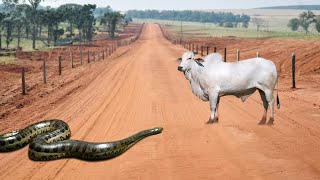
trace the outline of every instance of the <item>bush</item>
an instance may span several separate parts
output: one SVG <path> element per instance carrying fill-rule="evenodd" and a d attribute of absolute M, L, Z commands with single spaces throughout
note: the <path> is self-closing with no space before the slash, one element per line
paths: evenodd
<path fill-rule="evenodd" d="M 287 26 L 293 31 L 297 31 L 299 27 L 300 23 L 299 19 L 295 18 L 293 20 L 292 18 L 289 22 Z"/>

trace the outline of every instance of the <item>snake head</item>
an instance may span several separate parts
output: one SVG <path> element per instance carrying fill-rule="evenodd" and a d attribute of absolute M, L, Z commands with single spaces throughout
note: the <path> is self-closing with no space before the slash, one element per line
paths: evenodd
<path fill-rule="evenodd" d="M 158 134 L 162 133 L 163 129 L 162 127 L 159 127 L 151 129 L 151 132 L 153 132 L 153 134 Z"/>

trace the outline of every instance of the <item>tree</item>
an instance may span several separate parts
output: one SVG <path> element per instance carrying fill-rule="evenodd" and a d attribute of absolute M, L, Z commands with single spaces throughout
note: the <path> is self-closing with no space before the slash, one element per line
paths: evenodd
<path fill-rule="evenodd" d="M 6 38 L 6 46 L 8 50 L 10 43 L 13 39 L 12 37 L 12 33 L 14 28 L 13 17 L 11 13 L 7 13 L 5 16 L 5 17 L 2 22 L 3 26 L 2 27 L 6 34 L 5 36 Z"/>
<path fill-rule="evenodd" d="M 117 28 L 117 25 L 124 19 L 124 15 L 123 15 L 119 12 L 108 12 L 110 13 L 105 13 L 102 19 L 101 20 L 100 24 L 101 24 L 105 25 L 110 37 L 113 38 L 115 37 L 115 32 Z"/>
<path fill-rule="evenodd" d="M 299 27 L 300 23 L 299 19 L 298 18 L 294 18 L 290 20 L 287 26 L 293 31 L 297 31 Z"/>
<path fill-rule="evenodd" d="M 125 17 L 124 20 L 125 20 L 125 24 L 126 26 L 131 22 L 133 22 L 132 18 L 130 17 Z"/>
<path fill-rule="evenodd" d="M 27 0 L 30 3 L 31 7 L 31 15 L 32 33 L 32 41 L 33 39 L 32 48 L 34 49 L 36 48 L 36 44 L 37 22 L 36 23 L 37 17 L 37 9 L 39 5 L 43 0 Z M 9 5 L 15 5 L 26 2 L 26 0 L 7 0 L 3 0 L 3 3 L 8 6 Z"/>
<path fill-rule="evenodd" d="M 242 25 L 243 28 L 248 28 L 249 26 L 249 22 L 243 22 Z"/>
<path fill-rule="evenodd" d="M 320 16 L 317 16 L 315 20 L 315 24 L 316 23 L 315 25 L 316 29 L 320 34 Z"/>
<path fill-rule="evenodd" d="M 5 13 L 0 13 L 0 26 L 4 25 L 2 24 L 4 23 L 2 23 L 5 17 Z M 2 48 L 2 27 L 0 27 L 0 51 Z"/>
<path fill-rule="evenodd" d="M 316 16 L 313 12 L 309 10 L 309 11 L 301 13 L 299 16 L 299 20 L 298 18 L 294 18 L 289 21 L 288 26 L 291 30 L 296 31 L 299 27 L 300 25 L 303 28 L 306 34 L 309 32 L 309 28 L 310 24 L 315 23 L 317 27 L 317 20 Z"/>
<path fill-rule="evenodd" d="M 36 21 L 37 27 L 37 35 L 39 39 L 41 39 L 42 31 L 43 27 L 47 25 L 47 18 L 45 16 L 46 10 L 42 9 L 41 9 L 37 11 L 37 17 Z"/>
<path fill-rule="evenodd" d="M 224 23 L 229 22 L 237 24 L 242 23 L 243 23 L 247 24 L 250 20 L 250 16 L 244 14 L 240 15 L 236 15 L 232 13 L 224 12 L 217 12 L 219 13 L 211 12 L 196 11 L 186 10 L 182 11 L 170 10 L 159 11 L 155 10 L 147 10 L 143 11 L 135 10 L 131 10 L 127 11 L 126 16 L 133 18 L 146 18 L 157 19 L 185 21 L 201 22 L 206 23 L 204 22 L 208 22 L 216 24 L 221 24 L 222 27 Z"/>
<path fill-rule="evenodd" d="M 310 25 L 311 24 L 315 22 L 315 17 L 316 17 L 314 13 L 313 12 L 309 10 L 310 11 L 304 12 L 303 13 L 299 15 L 300 26 L 303 27 L 304 31 L 305 29 L 306 34 L 310 31 L 308 30 Z"/>
<path fill-rule="evenodd" d="M 252 21 L 257 27 L 257 31 L 259 31 L 261 27 L 265 26 L 265 22 L 266 23 L 264 19 L 260 18 L 255 18 L 257 17 L 253 18 L 252 17 Z"/>
<path fill-rule="evenodd" d="M 57 44 L 56 43 L 58 39 L 59 38 L 64 34 L 64 30 L 62 29 L 56 29 L 53 31 L 54 43 L 55 47 Z"/>
<path fill-rule="evenodd" d="M 75 35 L 73 31 L 74 29 L 74 27 L 80 17 L 79 17 L 82 6 L 77 4 L 66 4 L 59 7 L 58 10 L 64 14 L 65 18 L 69 24 L 69 27 L 68 25 L 67 29 L 69 32 L 69 37 L 73 37 Z"/>
<path fill-rule="evenodd" d="M 23 30 L 24 26 L 25 25 L 27 20 L 25 16 L 24 17 L 24 13 L 26 10 L 24 5 L 17 5 L 13 11 L 12 10 L 13 22 L 12 22 L 15 26 L 15 31 L 17 34 L 17 38 L 18 42 L 17 44 L 17 48 L 20 48 L 20 44 L 21 34 Z"/>
<path fill-rule="evenodd" d="M 243 14 L 242 13 L 240 20 L 241 23 L 242 21 L 242 27 L 244 28 L 248 28 L 249 26 L 249 24 L 251 17 L 247 15 Z"/>
<path fill-rule="evenodd" d="M 93 11 L 96 9 L 96 5 L 88 4 L 85 5 L 84 4 L 80 11 L 79 18 L 76 25 L 79 30 L 79 31 L 83 31 L 81 32 L 79 32 L 80 38 L 82 34 L 82 37 L 87 41 L 91 41 L 93 37 L 95 31 L 95 27 L 96 21 L 94 17 Z"/>

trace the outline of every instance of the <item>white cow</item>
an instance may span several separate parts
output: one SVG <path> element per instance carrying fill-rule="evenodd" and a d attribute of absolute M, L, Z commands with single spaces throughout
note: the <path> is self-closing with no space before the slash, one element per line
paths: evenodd
<path fill-rule="evenodd" d="M 204 60 L 200 58 L 195 58 L 195 54 L 192 52 L 185 52 L 182 57 L 178 59 L 181 62 L 178 68 L 179 71 L 184 72 L 186 79 L 190 81 L 193 94 L 194 94 L 204 101 L 210 101 L 211 115 L 208 123 L 214 123 L 219 121 L 218 112 L 220 97 L 229 95 L 233 95 L 242 99 L 243 102 L 258 89 L 264 106 L 264 114 L 259 124 L 265 124 L 268 107 L 270 106 L 271 115 L 268 124 L 273 124 L 274 120 L 274 101 L 273 92 L 278 80 L 277 71 L 275 66 L 272 61 L 261 58 L 256 58 L 235 62 L 231 62 L 229 63 L 223 62 L 221 55 L 216 53 L 208 55 Z M 277 89 L 277 105 L 280 109 L 280 103 L 278 95 L 278 87 Z"/>

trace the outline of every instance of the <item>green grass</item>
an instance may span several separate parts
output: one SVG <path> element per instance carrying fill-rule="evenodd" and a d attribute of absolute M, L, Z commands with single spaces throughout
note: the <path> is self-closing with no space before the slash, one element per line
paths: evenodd
<path fill-rule="evenodd" d="M 183 37 L 188 38 L 195 38 L 218 37 L 229 37 L 252 38 L 266 38 L 283 39 L 306 40 L 320 40 L 320 35 L 317 33 L 311 33 L 307 35 L 303 32 L 283 31 L 265 31 L 267 30 L 258 31 L 254 28 L 247 28 L 249 29 L 241 28 L 226 28 L 217 26 L 211 23 L 184 22 L 183 23 Z M 148 19 L 134 19 L 135 22 L 142 23 L 142 22 L 149 23 L 158 23 L 166 25 L 167 29 L 176 37 L 180 37 L 181 27 L 181 22 L 177 21 L 160 20 Z"/>
<path fill-rule="evenodd" d="M 20 47 L 22 47 L 23 51 L 35 51 L 32 48 L 32 40 L 31 38 L 27 39 L 25 38 L 21 38 L 20 41 Z M 16 49 L 18 45 L 18 41 L 17 38 L 13 38 L 13 40 L 11 41 L 9 45 L 9 49 L 13 49 L 12 48 Z M 38 40 L 36 40 L 36 48 L 40 50 L 47 49 L 46 45 L 40 41 Z M 2 48 L 6 49 L 6 45 L 5 40 L 6 39 L 2 38 Z"/>
<path fill-rule="evenodd" d="M 14 64 L 16 60 L 17 59 L 13 56 L 3 56 L 1 57 L 0 58 L 0 64 Z"/>

